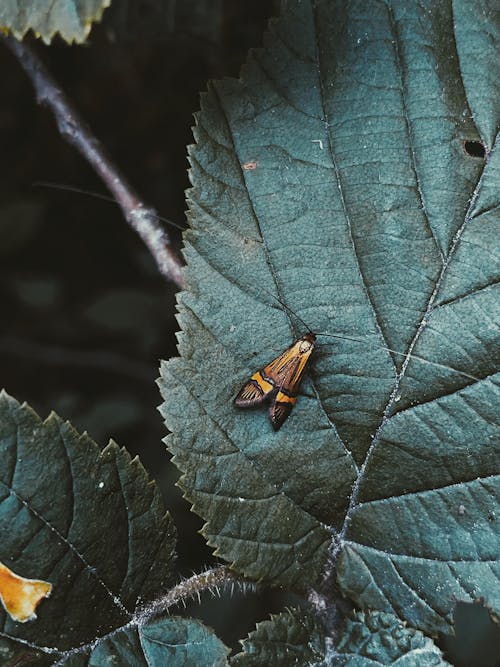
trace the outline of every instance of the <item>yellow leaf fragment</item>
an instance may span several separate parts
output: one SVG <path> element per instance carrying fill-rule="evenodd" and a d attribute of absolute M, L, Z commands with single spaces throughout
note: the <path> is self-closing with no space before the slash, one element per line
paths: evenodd
<path fill-rule="evenodd" d="M 50 596 L 52 589 L 51 583 L 40 580 L 27 579 L 15 574 L 6 566 L 0 562 L 0 600 L 4 608 L 14 621 L 25 622 L 36 618 L 35 610 L 37 606 L 42 599 Z"/>

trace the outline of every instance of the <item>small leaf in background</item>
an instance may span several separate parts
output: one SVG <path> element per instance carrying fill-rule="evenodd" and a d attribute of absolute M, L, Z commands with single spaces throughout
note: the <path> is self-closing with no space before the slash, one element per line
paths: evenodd
<path fill-rule="evenodd" d="M 37 201 L 22 200 L 0 207 L 0 255 L 6 255 L 16 251 L 24 244 L 28 242 L 34 238 L 38 230 L 43 219 L 43 206 Z"/>
<path fill-rule="evenodd" d="M 328 646 L 323 629 L 315 619 L 303 611 L 296 609 L 275 616 L 257 625 L 257 629 L 243 641 L 243 651 L 235 656 L 230 663 L 236 667 L 292 667 L 296 665 L 327 665 L 331 667 L 377 667 L 395 665 L 399 667 L 446 667 L 449 663 L 443 660 L 441 651 L 432 641 L 420 632 L 405 626 L 393 615 L 377 612 L 362 612 L 345 619 L 341 627 L 336 633 L 336 644 Z"/>
<path fill-rule="evenodd" d="M 270 620 L 258 623 L 256 628 L 242 643 L 243 650 L 232 658 L 231 665 L 235 667 L 292 667 L 298 665 L 322 665 L 325 657 L 325 640 L 324 633 L 320 625 L 313 617 L 298 609 L 291 609 L 286 612 L 272 616 Z"/>
<path fill-rule="evenodd" d="M 16 572 L 31 573 L 53 585 L 52 596 L 39 607 L 36 624 L 15 624 L 0 607 L 1 632 L 0 654 L 13 657 L 25 650 L 27 644 L 59 660 L 85 644 L 99 644 L 100 638 L 132 621 L 137 607 L 166 591 L 173 580 L 175 530 L 155 485 L 150 481 L 138 458 L 132 460 L 126 451 L 111 442 L 102 452 L 86 434 L 80 435 L 69 424 L 53 414 L 43 421 L 27 406 L 2 393 L 0 399 L 0 559 Z"/>
<path fill-rule="evenodd" d="M 489 3 L 478 2 L 479 11 L 471 11 L 468 3 L 402 2 L 345 2 L 290 0 L 280 20 L 271 22 L 264 49 L 251 52 L 240 79 L 214 82 L 203 96 L 191 151 L 190 230 L 185 233 L 186 291 L 179 295 L 179 357 L 162 366 L 163 415 L 171 434 L 166 441 L 182 474 L 180 482 L 193 507 L 206 521 L 203 532 L 216 553 L 249 578 L 303 590 L 320 585 L 335 598 L 337 587 L 359 607 L 394 613 L 411 625 L 430 633 L 451 632 L 456 603 L 482 599 L 489 610 L 500 615 L 498 379 L 498 263 L 495 253 L 500 225 L 498 128 L 500 124 L 500 27 Z M 295 409 L 277 434 L 271 430 L 265 410 L 239 412 L 231 403 L 243 383 L 304 332 L 301 319 L 315 332 L 352 338 L 333 341 L 320 337 Z M 471 145 L 483 147 L 478 157 L 465 149 Z"/>
<path fill-rule="evenodd" d="M 50 277 L 37 275 L 39 276 L 18 276 L 13 280 L 12 290 L 16 295 L 25 305 L 39 309 L 53 309 L 61 305 L 64 288 L 61 279 L 54 276 Z"/>
<path fill-rule="evenodd" d="M 168 665 L 174 667 L 183 667 L 190 664 L 222 667 L 228 665 L 227 658 L 228 650 L 211 630 L 198 621 L 173 617 L 153 624 L 149 627 L 141 628 L 141 642 L 144 648 L 144 653 L 148 660 L 147 664 Z"/>
<path fill-rule="evenodd" d="M 330 664 L 336 667 L 366 667 L 384 665 L 398 665 L 398 667 L 445 667 L 450 664 L 443 659 L 441 651 L 430 638 L 424 636 L 421 632 L 405 626 L 396 616 L 381 612 L 361 612 L 345 620 L 342 628 L 339 633 L 339 640 L 335 650 L 341 655 L 335 656 Z"/>
<path fill-rule="evenodd" d="M 158 335 L 158 320 L 157 313 L 163 306 L 163 295 L 152 296 L 145 291 L 123 288 L 110 290 L 99 296 L 83 310 L 83 316 L 86 321 L 104 332 L 133 336 L 137 338 L 141 345 L 146 349 L 157 342 Z"/>
<path fill-rule="evenodd" d="M 23 622 L 34 620 L 36 616 L 35 610 L 39 603 L 45 598 L 49 597 L 52 590 L 52 586 L 49 582 L 32 579 L 27 579 L 15 573 L 4 564 L 0 562 L 0 601 L 9 615 L 14 621 Z"/>
<path fill-rule="evenodd" d="M 131 629 L 126 628 L 115 633 L 96 647 L 91 647 L 80 655 L 69 657 L 62 664 L 66 667 L 79 667 L 98 666 L 110 664 L 129 665 L 136 667 L 195 667 L 228 667 L 227 656 L 228 650 L 210 629 L 195 620 L 175 617 L 157 620 Z"/>
<path fill-rule="evenodd" d="M 112 0 L 60 0 L 56 3 L 52 0 L 18 0 L 14 2 L 3 2 L 0 8 L 0 29 L 10 32 L 18 39 L 22 39 L 27 32 L 31 29 L 36 36 L 41 38 L 46 44 L 50 43 L 55 34 L 59 34 L 66 42 L 84 42 L 90 31 L 93 23 L 100 20 L 105 9 L 110 6 Z"/>

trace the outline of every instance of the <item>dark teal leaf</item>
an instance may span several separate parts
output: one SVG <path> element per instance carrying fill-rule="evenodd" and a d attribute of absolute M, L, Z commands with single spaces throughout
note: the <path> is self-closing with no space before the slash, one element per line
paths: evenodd
<path fill-rule="evenodd" d="M 339 634 L 340 638 L 336 649 L 337 655 L 327 664 L 337 667 L 374 667 L 394 665 L 398 667 L 445 667 L 450 664 L 443 659 L 441 651 L 430 638 L 424 636 L 421 632 L 405 626 L 393 615 L 381 612 L 363 612 L 355 615 L 351 618 L 346 619 Z"/>
<path fill-rule="evenodd" d="M 210 629 L 204 626 L 197 620 L 172 617 L 121 630 L 85 653 L 63 660 L 60 664 L 66 667 L 101 667 L 105 665 L 131 665 L 138 667 L 228 667 L 227 656 L 229 651 Z"/>
<path fill-rule="evenodd" d="M 22 39 L 30 29 L 46 43 L 50 43 L 56 32 L 67 42 L 84 42 L 91 29 L 93 22 L 100 20 L 105 9 L 111 4 L 111 0 L 60 0 L 56 2 L 52 0 L 17 0 L 13 2 L 3 2 L 0 6 L 0 29 L 11 32 L 17 39 Z"/>
<path fill-rule="evenodd" d="M 243 650 L 232 658 L 231 665 L 237 667 L 289 667 L 324 665 L 325 650 L 325 640 L 324 633 L 319 623 L 311 616 L 297 609 L 292 609 L 285 613 L 271 616 L 270 620 L 258 623 L 256 628 L 242 643 Z"/>
<path fill-rule="evenodd" d="M 299 667 L 377 667 L 395 665 L 399 667 L 445 667 L 449 664 L 443 660 L 441 652 L 434 643 L 420 632 L 404 625 L 393 615 L 381 612 L 362 612 L 345 619 L 341 627 L 336 633 L 336 641 L 326 640 L 325 633 L 319 622 L 302 610 L 291 610 L 258 624 L 256 629 L 243 643 L 243 651 L 235 656 L 230 663 L 236 667 Z"/>
<path fill-rule="evenodd" d="M 500 89 L 498 85 L 497 70 L 492 64 L 496 64 L 498 56 L 498 8 L 494 8 L 487 0 L 459 0 L 453 3 L 455 23 L 456 45 L 461 74 L 467 94 L 468 104 L 475 123 L 486 145 L 491 147 L 495 142 L 498 131 L 498 117 L 500 105 Z"/>
<path fill-rule="evenodd" d="M 51 597 L 39 605 L 36 620 L 22 624 L 14 622 L 0 607 L 0 650 L 9 656 L 16 647 L 19 654 L 31 648 L 59 658 L 79 646 L 93 642 L 131 621 L 138 606 L 165 591 L 173 579 L 175 532 L 172 522 L 163 505 L 158 489 L 150 480 L 138 459 L 131 459 L 126 451 L 111 442 L 102 452 L 86 434 L 80 435 L 69 424 L 53 414 L 43 421 L 27 406 L 2 393 L 0 401 L 0 560 L 17 574 L 27 578 L 48 581 L 53 585 Z"/>
<path fill-rule="evenodd" d="M 498 387 L 492 380 L 484 380 L 452 394 L 397 414 L 387 421 L 365 469 L 365 476 L 359 491 L 357 506 L 352 509 L 344 535 L 338 573 L 343 591 L 362 605 L 373 605 L 385 611 L 404 609 L 404 618 L 413 626 L 446 631 L 446 623 L 451 623 L 455 600 L 483 600 L 492 611 L 500 608 L 498 536 L 498 504 L 500 497 L 499 476 L 494 474 L 499 461 L 498 430 L 494 423 L 499 411 L 494 408 L 492 400 L 498 393 Z"/>
<path fill-rule="evenodd" d="M 389 612 L 428 632 L 449 631 L 456 602 L 484 598 L 489 608 L 499 613 L 498 465 L 498 312 L 499 153 L 496 132 L 500 124 L 497 83 L 500 77 L 499 17 L 487 3 L 447 2 L 363 1 L 291 0 L 280 20 L 272 23 L 263 50 L 251 54 L 240 79 L 213 83 L 204 97 L 195 130 L 196 145 L 191 151 L 190 231 L 185 234 L 186 290 L 179 296 L 180 356 L 162 367 L 163 414 L 172 433 L 167 442 L 183 475 L 180 484 L 205 522 L 204 533 L 219 555 L 246 576 L 298 588 L 318 585 L 335 595 L 335 580 L 357 605 Z M 313 331 L 355 338 L 333 341 L 321 337 L 295 409 L 278 433 L 272 432 L 265 409 L 238 411 L 231 402 L 244 382 L 304 332 L 304 326 L 278 302 L 292 309 Z M 485 160 L 470 156 L 465 149 L 467 141 L 485 146 Z"/>

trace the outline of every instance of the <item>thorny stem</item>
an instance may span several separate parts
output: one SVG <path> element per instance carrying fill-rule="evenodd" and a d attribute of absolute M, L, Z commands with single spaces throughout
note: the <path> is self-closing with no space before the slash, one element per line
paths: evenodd
<path fill-rule="evenodd" d="M 79 654 L 94 648 L 100 643 L 129 628 L 143 626 L 158 614 L 167 612 L 171 607 L 180 604 L 186 604 L 187 600 L 200 596 L 202 592 L 208 590 L 219 594 L 219 589 L 228 585 L 244 588 L 255 585 L 234 574 L 227 566 L 220 566 L 190 577 L 176 585 L 165 595 L 137 610 L 127 624 L 113 630 L 109 633 L 87 644 L 63 652 L 49 647 L 32 646 L 26 641 L 26 646 L 51 654 L 57 654 L 58 662 L 54 663 L 54 667 L 59 667 L 66 663 L 67 659 L 73 655 Z"/>
<path fill-rule="evenodd" d="M 154 208 L 145 205 L 139 196 L 107 154 L 99 141 L 93 134 L 87 124 L 77 111 L 36 54 L 28 45 L 9 36 L 2 36 L 4 43 L 16 57 L 32 82 L 39 103 L 50 108 L 54 115 L 60 134 L 82 154 L 101 178 L 121 208 L 127 222 L 141 238 L 154 258 L 161 274 L 182 289 L 184 285 L 181 260 L 171 247 L 168 234 L 158 222 L 158 215 Z"/>
<path fill-rule="evenodd" d="M 250 586 L 254 587 L 254 584 L 243 579 L 226 566 L 220 566 L 195 575 L 178 583 L 163 596 L 146 605 L 138 612 L 137 617 L 139 625 L 147 621 L 152 617 L 158 614 L 166 611 L 173 606 L 180 604 L 185 604 L 187 600 L 195 598 L 200 599 L 200 593 L 206 590 L 218 593 L 220 588 L 230 586 L 233 588 L 236 586 L 244 589 Z"/>

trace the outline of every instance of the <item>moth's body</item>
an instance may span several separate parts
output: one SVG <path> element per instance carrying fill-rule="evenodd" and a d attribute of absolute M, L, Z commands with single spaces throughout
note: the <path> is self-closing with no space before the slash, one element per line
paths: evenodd
<path fill-rule="evenodd" d="M 307 333 L 296 341 L 280 355 L 263 368 L 253 374 L 237 395 L 234 402 L 239 407 L 243 408 L 260 406 L 265 400 L 270 400 L 269 417 L 273 428 L 276 432 L 282 425 L 290 413 L 297 400 L 297 394 L 309 359 L 315 345 L 316 336 L 312 333 Z"/>

